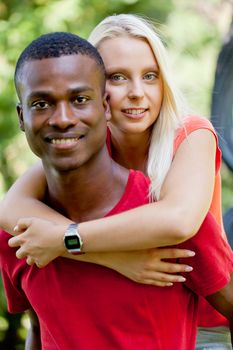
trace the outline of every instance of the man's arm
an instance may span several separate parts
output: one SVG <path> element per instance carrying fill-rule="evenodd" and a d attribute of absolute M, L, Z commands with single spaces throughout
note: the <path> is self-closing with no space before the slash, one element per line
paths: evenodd
<path fill-rule="evenodd" d="M 224 288 L 217 292 L 211 295 L 207 296 L 206 295 L 206 300 L 218 311 L 228 319 L 229 321 L 231 336 L 231 342 L 233 347 L 233 274 L 232 272 L 230 282 Z"/>
<path fill-rule="evenodd" d="M 41 345 L 40 332 L 40 327 L 38 318 L 34 310 L 32 309 L 28 310 L 31 326 L 27 336 L 25 347 L 25 350 L 40 350 L 42 349 Z"/>

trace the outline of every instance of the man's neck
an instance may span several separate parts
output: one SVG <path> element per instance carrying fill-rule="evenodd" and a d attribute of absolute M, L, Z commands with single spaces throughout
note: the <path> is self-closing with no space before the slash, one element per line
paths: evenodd
<path fill-rule="evenodd" d="M 118 202 L 124 193 L 128 178 L 128 171 L 117 164 L 107 155 L 105 150 L 93 160 L 75 170 L 61 173 L 45 165 L 45 169 L 48 185 L 48 192 L 46 202 L 52 207 L 75 222 L 85 221 L 102 217 L 108 213 Z"/>

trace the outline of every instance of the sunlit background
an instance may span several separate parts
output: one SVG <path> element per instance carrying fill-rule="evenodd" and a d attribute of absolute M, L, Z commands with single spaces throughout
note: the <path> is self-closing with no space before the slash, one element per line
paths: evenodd
<path fill-rule="evenodd" d="M 169 52 L 175 78 L 185 94 L 194 113 L 210 117 L 212 91 L 218 54 L 230 28 L 233 10 L 232 1 L 214 0 L 93 0 L 8 0 L 0 2 L 0 199 L 2 197 L 16 177 L 23 173 L 31 163 L 35 161 L 26 144 L 23 133 L 19 131 L 15 109 L 15 105 L 17 101 L 13 83 L 13 77 L 15 62 L 22 49 L 32 40 L 39 35 L 51 31 L 70 31 L 87 38 L 92 28 L 106 16 L 116 13 L 131 13 L 142 14 L 157 23 Z M 0 349 L 9 350 L 22 349 L 26 332 L 27 318 L 19 316 L 10 316 L 7 312 L 3 289 L 0 282 Z M 223 189 L 223 207 L 224 211 L 233 206 L 233 175 L 224 163 L 222 167 Z"/>

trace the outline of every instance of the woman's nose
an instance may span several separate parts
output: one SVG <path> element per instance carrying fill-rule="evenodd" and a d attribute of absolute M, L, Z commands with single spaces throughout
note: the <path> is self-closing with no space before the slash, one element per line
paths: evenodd
<path fill-rule="evenodd" d="M 128 97 L 132 99 L 141 98 L 145 95 L 144 94 L 143 85 L 141 81 L 137 80 L 135 81 L 134 81 L 130 84 L 128 93 Z"/>

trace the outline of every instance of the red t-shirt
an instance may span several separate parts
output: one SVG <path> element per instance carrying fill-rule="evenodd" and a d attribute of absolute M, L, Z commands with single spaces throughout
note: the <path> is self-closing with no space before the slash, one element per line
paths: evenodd
<path fill-rule="evenodd" d="M 195 237 L 182 245 L 197 252 L 196 257 L 191 261 L 194 269 L 187 277 L 187 283 L 183 284 L 178 283 L 171 287 L 162 288 L 135 283 L 114 271 L 99 265 L 84 263 L 63 258 L 57 258 L 43 269 L 39 269 L 35 266 L 28 266 L 25 261 L 16 259 L 14 249 L 8 247 L 7 242 L 10 236 L 4 232 L 0 232 L 0 265 L 8 302 L 8 308 L 10 312 L 18 312 L 26 310 L 32 306 L 40 320 L 42 342 L 44 350 L 69 350 L 73 349 L 88 350 L 188 350 L 194 349 L 195 343 L 197 320 L 198 296 L 211 294 L 217 291 L 227 284 L 230 278 L 230 273 L 233 269 L 232 262 L 232 252 L 220 235 L 220 229 L 210 213 Z M 149 202 L 147 197 L 149 184 L 148 180 L 142 173 L 135 171 L 130 171 L 128 182 L 124 193 L 120 201 L 107 215 L 113 215 Z"/>

